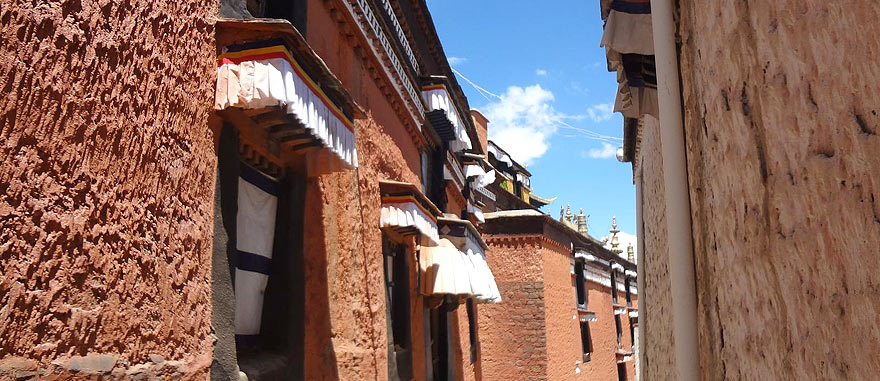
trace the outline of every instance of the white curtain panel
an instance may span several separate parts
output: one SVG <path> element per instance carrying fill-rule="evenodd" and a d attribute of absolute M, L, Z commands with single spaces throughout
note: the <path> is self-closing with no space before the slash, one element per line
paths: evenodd
<path fill-rule="evenodd" d="M 489 153 L 490 153 L 495 157 L 497 161 L 506 163 L 508 166 L 512 166 L 513 162 L 509 155 L 498 149 L 494 145 L 490 144 L 487 149 Z"/>
<path fill-rule="evenodd" d="M 474 293 L 471 287 L 468 266 L 463 255 L 455 245 L 446 238 L 441 238 L 437 246 L 422 246 L 420 250 L 420 259 L 419 263 L 421 275 L 421 290 L 424 295 L 449 295 L 470 296 Z"/>
<path fill-rule="evenodd" d="M 414 202 L 396 202 L 392 203 L 383 201 L 380 220 L 380 227 L 415 227 L 428 242 L 435 245 L 439 244 L 439 235 L 436 223 Z"/>
<path fill-rule="evenodd" d="M 456 139 L 450 142 L 450 149 L 454 152 L 459 152 L 463 150 L 472 148 L 470 139 L 451 99 L 446 89 L 442 88 L 433 88 L 423 89 L 422 94 L 423 99 L 427 107 L 430 111 L 437 110 L 443 110 L 453 127 Z"/>
<path fill-rule="evenodd" d="M 238 208 L 236 220 L 236 247 L 238 255 L 238 263 L 235 272 L 235 336 L 254 336 L 259 334 L 263 307 L 263 299 L 270 271 L 274 238 L 276 214 L 278 201 L 277 194 L 278 184 L 276 180 L 243 163 L 238 183 Z"/>
<path fill-rule="evenodd" d="M 600 46 L 611 48 L 618 52 L 626 54 L 633 53 L 633 54 L 654 55 L 653 36 L 652 22 L 650 13 L 629 13 L 624 11 L 616 10 L 612 8 L 606 22 Z M 624 2 L 614 2 L 617 3 L 626 3 Z"/>
<path fill-rule="evenodd" d="M 479 208 L 474 205 L 469 201 L 468 200 L 467 209 L 468 213 L 473 214 L 476 219 L 481 223 L 485 223 L 485 217 L 483 211 Z"/>
<path fill-rule="evenodd" d="M 264 59 L 244 60 L 238 63 L 222 59 L 218 71 L 215 98 L 215 109 L 222 110 L 231 107 L 255 109 L 273 106 L 280 106 L 288 113 L 296 116 L 309 132 L 334 154 L 336 160 L 341 160 L 342 167 L 357 167 L 357 155 L 353 130 L 330 108 L 335 108 L 323 97 L 315 93 L 287 59 L 283 58 L 270 58 Z"/>

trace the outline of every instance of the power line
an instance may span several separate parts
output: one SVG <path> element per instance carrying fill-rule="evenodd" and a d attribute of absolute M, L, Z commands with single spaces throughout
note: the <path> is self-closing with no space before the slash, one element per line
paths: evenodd
<path fill-rule="evenodd" d="M 612 144 L 618 144 L 624 140 L 622 138 L 601 134 L 585 128 L 573 126 L 565 122 L 558 116 L 553 118 L 553 120 L 564 128 L 575 131 L 580 132 L 582 136 L 591 139 L 601 141 Z M 499 95 L 494 93 L 480 86 L 465 76 L 459 71 L 454 68 L 451 68 L 452 71 L 475 89 L 477 90 L 480 95 L 484 97 L 487 101 L 492 102 L 492 101 L 487 95 L 487 94 L 499 100 L 504 99 Z"/>

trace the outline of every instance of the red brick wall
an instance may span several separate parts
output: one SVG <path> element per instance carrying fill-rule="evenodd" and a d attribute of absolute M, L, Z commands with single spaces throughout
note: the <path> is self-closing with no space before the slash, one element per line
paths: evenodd
<path fill-rule="evenodd" d="M 550 380 L 577 380 L 576 365 L 583 360 L 580 336 L 580 330 L 576 307 L 576 293 L 571 272 L 571 253 L 570 249 L 545 241 L 542 249 L 545 304 L 547 313 L 546 320 L 546 334 L 548 357 L 548 375 Z"/>
<path fill-rule="evenodd" d="M 481 306 L 479 323 L 482 354 L 482 377 L 487 380 L 519 380 L 523 379 L 536 380 L 547 379 L 547 362 L 545 328 L 544 287 L 542 269 L 542 257 L 537 239 L 517 239 L 496 238 L 484 235 L 488 245 L 487 260 L 493 272 L 503 299 L 502 304 L 486 305 Z"/>
<path fill-rule="evenodd" d="M 41 367 L 48 377 L 68 378 L 70 369 L 101 371 L 119 377 L 136 364 L 147 375 L 161 370 L 168 377 L 206 377 L 211 360 L 211 320 L 210 281 L 214 179 L 216 164 L 212 135 L 206 123 L 212 106 L 216 68 L 213 20 L 217 12 L 216 2 L 170 1 L 83 2 L 62 0 L 49 2 L 4 2 L 0 11 L 0 176 L 0 342 L 0 368 L 8 371 L 11 361 L 33 371 Z M 151 361 L 150 354 L 170 360 L 161 366 Z"/>

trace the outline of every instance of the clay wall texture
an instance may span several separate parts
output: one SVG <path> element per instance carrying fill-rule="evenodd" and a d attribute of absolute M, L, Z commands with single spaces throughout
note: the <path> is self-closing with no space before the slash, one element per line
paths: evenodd
<path fill-rule="evenodd" d="M 357 170 L 327 174 L 311 180 L 307 189 L 306 240 L 306 306 L 320 306 L 306 315 L 306 338 L 305 379 L 388 379 L 384 275 L 381 236 L 378 226 L 381 204 L 378 180 L 387 179 L 420 184 L 418 150 L 391 105 L 362 60 L 354 54 L 354 40 L 343 36 L 343 30 L 331 15 L 327 3 L 312 0 L 308 5 L 307 39 L 310 45 L 342 82 L 354 98 L 367 112 L 368 118 L 357 121 L 356 134 L 359 166 Z M 422 301 L 417 288 L 418 283 L 413 271 L 411 277 L 412 295 L 411 304 L 414 374 L 424 378 L 425 364 Z M 411 263 L 416 264 L 415 251 L 411 250 Z"/>
<path fill-rule="evenodd" d="M 670 350 L 674 342 L 672 331 L 673 324 L 671 282 L 669 275 L 669 256 L 667 240 L 663 170 L 663 160 L 661 154 L 659 125 L 655 119 L 647 116 L 644 127 L 640 132 L 640 147 L 635 180 L 642 189 L 642 213 L 644 225 L 638 228 L 644 229 L 644 254 L 643 273 L 645 289 L 639 290 L 640 306 L 640 324 L 644 325 L 645 337 L 639 338 L 644 361 L 639 365 L 644 379 L 676 379 L 674 351 Z"/>
<path fill-rule="evenodd" d="M 0 12 L 0 200 L 0 373 L 21 368 L 63 378 L 91 372 L 124 376 L 206 377 L 211 360 L 210 268 L 215 162 L 213 139 L 206 122 L 212 106 L 215 76 L 214 4 L 194 1 L 87 2 L 73 1 L 4 3 Z"/>
<path fill-rule="evenodd" d="M 481 306 L 479 319 L 482 354 L 482 376 L 488 380 L 525 379 L 566 380 L 617 379 L 617 342 L 610 288 L 591 281 L 586 282 L 589 301 L 589 310 L 596 313 L 598 321 L 590 323 L 593 346 L 591 362 L 582 363 L 583 357 L 573 278 L 571 274 L 571 257 L 570 250 L 555 242 L 539 236 L 518 236 L 483 234 L 489 246 L 487 258 L 502 294 L 503 304 Z M 623 349 L 632 349 L 628 318 L 622 319 Z M 635 363 L 632 359 L 627 365 L 628 379 L 635 379 Z M 622 288 L 619 292 L 620 303 L 625 305 L 625 292 Z M 633 294 L 633 307 L 638 308 L 638 297 Z"/>
<path fill-rule="evenodd" d="M 536 237 L 529 239 L 505 238 L 483 235 L 489 247 L 486 254 L 488 263 L 495 277 L 503 302 L 499 304 L 481 306 L 480 326 L 482 355 L 482 373 L 485 380 L 504 380 L 525 379 L 536 380 L 547 379 L 547 365 L 546 342 L 544 325 L 545 313 L 542 273 L 543 264 L 540 246 Z"/>
<path fill-rule="evenodd" d="M 871 0 L 836 2 L 809 0 L 789 2 L 724 1 L 681 3 L 681 65 L 689 175 L 696 258 L 701 369 L 705 378 L 753 379 L 766 377 L 839 379 L 860 378 L 880 374 L 880 332 L 876 318 L 880 309 L 880 154 L 880 118 L 876 94 L 880 93 L 880 72 L 875 58 L 880 54 L 880 40 L 872 37 L 879 33 L 880 3 Z M 649 288 L 648 321 L 652 335 L 663 331 L 651 309 L 661 302 Z"/>

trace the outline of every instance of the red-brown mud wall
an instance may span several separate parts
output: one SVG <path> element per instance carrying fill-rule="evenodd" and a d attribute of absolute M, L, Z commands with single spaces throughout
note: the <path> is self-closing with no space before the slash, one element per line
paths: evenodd
<path fill-rule="evenodd" d="M 516 237 L 495 236 L 484 234 L 484 238 L 488 244 L 487 261 L 494 275 L 503 300 L 501 304 L 481 305 L 479 322 L 482 356 L 482 374 L 484 380 L 513 380 L 518 379 L 547 380 L 547 346 L 544 327 L 545 321 L 544 290 L 541 251 L 537 237 L 524 239 Z"/>
<path fill-rule="evenodd" d="M 880 334 L 877 317 L 880 307 L 880 175 L 880 105 L 877 100 L 880 84 L 878 26 L 880 3 L 868 0 L 841 2 L 811 0 L 780 2 L 730 1 L 682 2 L 680 31 L 687 152 L 696 258 L 701 367 L 704 378 L 757 379 L 772 374 L 779 378 L 858 378 L 880 374 Z M 649 310 L 646 316 L 651 331 L 659 331 Z M 649 309 L 659 303 L 649 287 Z"/>
<path fill-rule="evenodd" d="M 419 184 L 419 152 L 397 114 L 363 62 L 354 52 L 353 39 L 344 37 L 341 27 L 330 14 L 327 2 L 311 1 L 308 6 L 308 42 L 340 79 L 359 105 L 367 110 L 367 119 L 356 122 L 356 135 L 359 169 L 324 175 L 310 180 L 306 195 L 305 268 L 306 284 L 305 379 L 387 379 L 388 359 L 383 259 L 381 233 L 379 226 L 381 204 L 378 180 L 386 179 Z M 413 367 L 416 379 L 423 379 L 425 371 L 424 332 L 422 313 L 422 299 L 418 292 L 418 282 L 411 272 Z M 414 249 L 411 258 L 412 269 L 417 269 Z"/>
<path fill-rule="evenodd" d="M 215 70 L 214 19 L 216 4 L 196 1 L 133 1 L 123 2 L 86 2 L 74 1 L 5 3 L 0 12 L 0 179 L 0 343 L 0 378 L 33 372 L 67 378 L 96 372 L 126 378 L 126 371 L 159 377 L 206 377 L 211 360 L 210 271 L 214 181 L 216 164 L 212 136 L 206 124 L 213 101 Z"/>
<path fill-rule="evenodd" d="M 580 336 L 580 329 L 576 306 L 577 302 L 574 285 L 574 279 L 571 275 L 571 253 L 569 249 L 550 241 L 545 241 L 542 250 L 544 289 L 544 301 L 546 312 L 546 342 L 548 362 L 547 367 L 548 380 L 574 380 L 583 378 L 583 372 L 576 374 L 576 370 L 583 357 Z"/>

